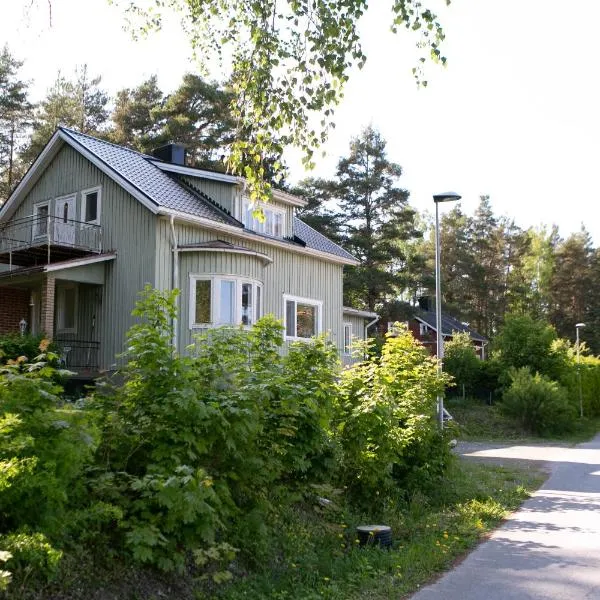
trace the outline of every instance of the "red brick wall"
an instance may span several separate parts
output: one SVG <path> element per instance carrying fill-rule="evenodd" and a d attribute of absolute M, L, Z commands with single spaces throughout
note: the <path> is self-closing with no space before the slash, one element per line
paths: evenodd
<path fill-rule="evenodd" d="M 30 296 L 30 291 L 25 289 L 0 287 L 0 334 L 12 333 L 19 332 L 19 323 L 23 318 L 28 322 L 30 318 L 30 310 L 29 306 Z"/>

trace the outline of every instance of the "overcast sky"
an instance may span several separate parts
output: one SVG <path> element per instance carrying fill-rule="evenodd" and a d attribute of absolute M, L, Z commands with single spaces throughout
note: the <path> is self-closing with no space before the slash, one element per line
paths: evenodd
<path fill-rule="evenodd" d="M 417 55 L 412 36 L 389 34 L 389 0 L 375 0 L 361 26 L 368 65 L 352 77 L 336 119 L 337 126 L 313 175 L 332 176 L 339 156 L 347 153 L 349 140 L 368 124 L 376 126 L 387 140 L 389 157 L 404 168 L 402 183 L 411 193 L 411 203 L 419 209 L 433 209 L 432 194 L 453 189 L 463 195 L 463 209 L 473 211 L 481 194 L 489 194 L 496 213 L 513 217 L 520 226 L 557 223 L 563 236 L 578 230 L 583 222 L 600 246 L 599 198 L 596 165 L 600 137 L 597 32 L 600 21 L 600 2 L 593 0 L 454 0 L 450 7 L 439 11 L 447 36 L 444 52 L 448 58 L 448 67 L 427 66 L 428 88 L 417 90 L 411 74 Z M 35 99 L 41 98 L 60 70 L 70 75 L 77 64 L 87 63 L 91 74 L 102 74 L 104 87 L 112 93 L 121 87 L 134 86 L 155 72 L 164 91 L 171 91 L 179 82 L 183 73 L 194 68 L 186 42 L 175 22 L 150 40 L 134 42 L 122 28 L 121 14 L 105 0 L 53 0 L 53 21 L 49 29 L 45 0 L 39 0 L 40 9 L 24 16 L 24 7 L 30 0 L 1 0 L 0 42 L 7 42 L 13 54 L 26 61 L 24 72 L 31 81 Z M 297 154 L 288 153 L 293 181 L 304 177 Z"/>

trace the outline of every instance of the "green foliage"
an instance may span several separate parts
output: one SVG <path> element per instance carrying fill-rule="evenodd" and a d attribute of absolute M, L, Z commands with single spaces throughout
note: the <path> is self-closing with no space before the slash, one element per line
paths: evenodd
<path fill-rule="evenodd" d="M 45 338 L 43 335 L 34 335 L 7 334 L 0 336 L 0 366 L 10 360 L 16 360 L 20 357 L 24 357 L 29 361 L 33 361 L 40 353 L 40 345 Z M 57 347 L 55 343 L 51 343 L 45 347 L 51 352 L 56 353 Z"/>
<path fill-rule="evenodd" d="M 572 430 L 576 416 L 575 408 L 569 401 L 567 391 L 556 382 L 538 373 L 532 374 L 528 367 L 517 368 L 510 371 L 511 384 L 505 392 L 500 408 L 502 412 L 518 421 L 522 428 L 526 431 L 542 435 L 547 434 L 556 434 Z"/>
<path fill-rule="evenodd" d="M 418 482 L 422 484 L 442 474 L 448 459 L 446 442 L 438 432 L 434 417 L 436 394 L 442 392 L 445 380 L 438 375 L 436 362 L 405 328 L 398 336 L 388 336 L 379 357 L 373 357 L 342 372 L 337 420 L 337 432 L 342 448 L 340 471 L 341 483 L 347 486 L 352 496 L 367 506 L 385 500 L 400 488 L 406 486 L 414 473 L 419 472 Z"/>
<path fill-rule="evenodd" d="M 553 379 L 559 379 L 563 371 L 565 358 L 560 345 L 556 345 L 557 335 L 556 330 L 550 325 L 543 321 L 536 320 L 525 314 L 513 314 L 506 317 L 504 325 L 495 339 L 493 346 L 494 357 L 500 364 L 505 373 L 511 368 L 529 367 L 533 372 L 538 372 Z"/>
<path fill-rule="evenodd" d="M 121 371 L 122 384 L 101 390 L 94 399 L 105 429 L 97 457 L 104 470 L 95 488 L 100 501 L 117 505 L 124 516 L 118 525 L 123 533 L 122 543 L 135 560 L 155 565 L 164 570 L 183 569 L 188 551 L 211 548 L 217 533 L 232 529 L 257 547 L 269 531 L 265 524 L 273 494 L 282 502 L 290 501 L 292 489 L 306 479 L 320 478 L 333 462 L 327 458 L 332 452 L 327 426 L 336 382 L 337 356 L 332 346 L 320 338 L 307 345 L 294 345 L 284 358 L 277 351 L 283 340 L 281 323 L 266 316 L 250 330 L 227 328 L 216 329 L 197 341 L 189 358 L 174 356 L 171 344 L 171 318 L 174 313 L 174 294 L 154 292 L 147 288 L 134 313 L 143 319 L 128 334 L 125 368 Z"/>
<path fill-rule="evenodd" d="M 0 546 L 4 548 L 9 552 L 10 556 L 6 561 L 6 566 L 12 571 L 16 580 L 43 583 L 51 581 L 56 577 L 62 556 L 62 552 L 53 547 L 47 538 L 42 533 L 14 533 L 0 536 Z"/>
<path fill-rule="evenodd" d="M 23 357 L 0 368 L 0 491 L 0 534 L 23 527 L 43 527 L 47 531 L 58 531 L 61 527 L 70 501 L 80 489 L 80 477 L 93 449 L 93 440 L 81 411 L 61 405 L 58 395 L 62 389 L 54 383 L 57 372 L 52 366 L 57 357 L 51 353 L 42 353 L 30 364 Z M 45 350 L 46 342 L 40 346 Z"/>
<path fill-rule="evenodd" d="M 454 332 L 452 340 L 448 341 L 444 343 L 444 370 L 453 377 L 455 385 L 459 388 L 456 393 L 462 393 L 463 388 L 466 393 L 471 394 L 474 390 L 476 386 L 481 368 L 482 362 L 477 356 L 472 342 L 468 333 Z"/>
<path fill-rule="evenodd" d="M 257 2 L 242 4 L 234 0 L 172 0 L 167 3 L 149 6 L 137 1 L 126 3 L 127 15 L 135 33 L 143 35 L 160 28 L 166 11 L 175 9 L 181 16 L 183 29 L 205 65 L 228 56 L 232 93 L 231 113 L 236 125 L 236 133 L 229 160 L 230 169 L 247 178 L 251 199 L 263 199 L 269 195 L 270 185 L 265 182 L 264 157 L 278 156 L 284 146 L 296 145 L 303 151 L 305 166 L 312 167 L 315 149 L 326 140 L 335 107 L 343 96 L 343 88 L 354 65 L 362 66 L 367 58 L 361 49 L 357 23 L 368 8 L 365 0 L 341 3 L 336 0 L 326 0 L 310 6 L 302 2 Z M 404 29 L 418 34 L 424 55 L 414 73 L 422 84 L 422 63 L 428 58 L 445 63 L 439 47 L 444 36 L 436 15 L 420 1 L 391 2 L 392 30 Z"/>

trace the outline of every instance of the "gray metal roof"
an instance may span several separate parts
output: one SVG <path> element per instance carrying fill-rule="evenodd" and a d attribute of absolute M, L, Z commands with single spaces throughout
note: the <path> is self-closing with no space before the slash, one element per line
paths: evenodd
<path fill-rule="evenodd" d="M 296 217 L 294 217 L 294 232 L 296 236 L 310 248 L 323 252 L 335 255 L 348 260 L 357 261 L 355 257 L 340 246 L 329 239 Z"/>
<path fill-rule="evenodd" d="M 442 312 L 442 332 L 444 336 L 451 336 L 455 332 L 464 332 L 468 333 L 472 340 L 484 342 L 489 341 L 485 337 L 469 327 L 469 326 Z M 436 315 L 435 311 L 425 311 L 421 310 L 414 316 L 424 322 L 435 331 L 436 329 Z"/>
<path fill-rule="evenodd" d="M 156 158 L 63 127 L 59 127 L 61 131 L 96 157 L 140 191 L 157 206 L 183 212 L 195 216 L 207 218 L 219 222 L 242 227 L 239 222 L 218 207 L 213 205 L 211 200 L 195 190 L 183 185 L 153 164 Z"/>
<path fill-rule="evenodd" d="M 207 195 L 186 182 L 158 167 L 156 158 L 64 127 L 58 128 L 71 140 L 95 156 L 118 175 L 126 180 L 157 206 L 243 228 L 242 224 L 225 211 Z M 358 260 L 345 250 L 295 216 L 293 226 L 295 236 L 308 248 L 323 252 L 352 261 Z"/>

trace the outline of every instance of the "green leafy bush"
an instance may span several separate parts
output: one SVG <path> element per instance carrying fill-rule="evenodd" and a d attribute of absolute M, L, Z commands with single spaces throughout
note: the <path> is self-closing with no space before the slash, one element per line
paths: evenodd
<path fill-rule="evenodd" d="M 13 334 L 0 335 L 0 364 L 5 364 L 10 360 L 15 360 L 21 357 L 25 357 L 29 362 L 33 362 L 35 358 L 40 354 L 40 344 L 46 339 L 41 335 L 21 335 L 17 333 Z M 56 352 L 57 348 L 56 344 L 51 343 L 46 347 L 49 352 Z"/>
<path fill-rule="evenodd" d="M 343 485 L 347 486 L 353 498 L 365 505 L 371 506 L 398 494 L 399 489 L 422 485 L 442 474 L 449 458 L 447 444 L 438 430 L 435 418 L 436 395 L 442 392 L 446 380 L 438 376 L 436 362 L 408 331 L 402 330 L 399 335 L 388 336 L 381 353 L 381 357 L 373 357 L 344 371 L 341 380 L 338 413 L 336 417 L 337 433 L 342 449 L 339 476 Z"/>
<path fill-rule="evenodd" d="M 502 383 L 506 386 L 510 384 L 509 369 L 514 368 L 528 367 L 533 372 L 538 372 L 555 380 L 559 380 L 564 371 L 566 356 L 564 350 L 564 346 L 557 342 L 558 338 L 556 331 L 550 324 L 540 320 L 536 320 L 526 314 L 510 314 L 505 317 L 504 325 L 496 337 L 493 344 L 493 355 L 500 365 L 502 373 L 501 377 Z"/>
<path fill-rule="evenodd" d="M 462 395 L 470 395 L 474 392 L 478 379 L 479 373 L 481 369 L 482 362 L 477 356 L 472 342 L 468 333 L 454 332 L 452 340 L 448 341 L 444 343 L 444 369 L 453 379 L 453 383 L 456 387 L 455 393 Z"/>
<path fill-rule="evenodd" d="M 59 531 L 63 526 L 65 515 L 78 491 L 82 490 L 81 481 L 84 466 L 91 456 L 93 449 L 93 438 L 81 411 L 62 405 L 58 395 L 62 389 L 53 382 L 57 371 L 51 366 L 57 357 L 51 353 L 41 353 L 32 364 L 23 358 L 9 362 L 0 369 L 0 534 L 26 527 L 41 528 L 47 532 Z M 46 344 L 42 344 L 41 350 L 46 350 Z"/>
<path fill-rule="evenodd" d="M 175 295 L 147 290 L 143 294 L 134 314 L 142 319 L 128 333 L 126 363 L 117 386 L 105 385 L 97 392 L 94 403 L 103 424 L 102 442 L 96 458 L 103 472 L 94 484 L 95 500 L 118 508 L 124 517 L 118 522 L 122 545 L 137 561 L 152 564 L 165 570 L 182 569 L 190 552 L 214 545 L 217 533 L 246 532 L 245 539 L 257 548 L 266 537 L 271 497 L 281 502 L 291 501 L 293 485 L 313 478 L 327 467 L 324 456 L 331 453 L 328 422 L 336 385 L 337 355 L 328 343 L 319 339 L 308 345 L 294 346 L 284 358 L 278 351 L 283 339 L 281 323 L 267 316 L 251 329 L 220 328 L 197 340 L 190 357 L 175 356 L 171 345 Z"/>
<path fill-rule="evenodd" d="M 7 550 L 10 555 L 5 564 L 19 581 L 28 580 L 30 584 L 35 581 L 42 583 L 52 581 L 56 576 L 62 555 L 61 551 L 54 548 L 47 538 L 42 533 L 14 533 L 0 536 L 0 546 Z"/>
<path fill-rule="evenodd" d="M 556 382 L 538 373 L 534 374 L 526 367 L 514 369 L 509 373 L 512 382 L 504 394 L 500 408 L 503 413 L 517 420 L 524 430 L 540 435 L 561 433 L 572 429 L 576 416 L 575 408 L 569 401 L 567 391 Z"/>

